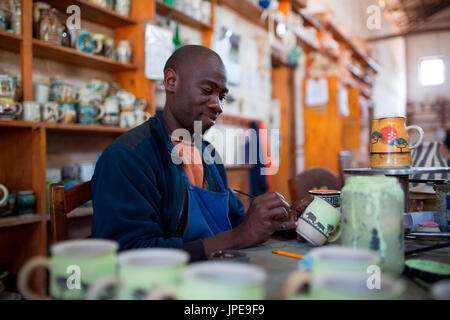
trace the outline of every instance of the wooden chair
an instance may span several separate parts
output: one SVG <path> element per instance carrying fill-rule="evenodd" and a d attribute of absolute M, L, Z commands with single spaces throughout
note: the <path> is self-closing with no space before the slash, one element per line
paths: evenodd
<path fill-rule="evenodd" d="M 289 179 L 289 188 L 292 202 L 305 198 L 309 196 L 308 191 L 314 189 L 320 189 L 339 190 L 341 185 L 339 176 L 328 169 L 319 167 L 311 168 L 305 170 L 291 179 Z"/>
<path fill-rule="evenodd" d="M 53 240 L 54 243 L 69 239 L 68 220 L 67 214 L 92 199 L 91 183 L 88 181 L 67 189 L 65 189 L 63 183 L 50 184 L 50 206 L 51 228 Z"/>

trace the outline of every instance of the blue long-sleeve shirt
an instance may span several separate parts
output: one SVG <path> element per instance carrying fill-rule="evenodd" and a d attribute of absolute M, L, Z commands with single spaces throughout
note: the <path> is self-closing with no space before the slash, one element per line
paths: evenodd
<path fill-rule="evenodd" d="M 187 210 L 186 189 L 183 174 L 183 164 L 176 164 L 172 161 L 171 156 L 173 145 L 159 118 L 154 116 L 148 121 L 124 134 L 114 141 L 102 154 L 97 163 L 95 171 L 91 181 L 92 187 L 92 198 L 94 210 L 92 229 L 92 237 L 116 240 L 120 246 L 119 250 L 150 247 L 168 247 L 184 249 L 190 254 L 192 261 L 206 259 L 201 239 L 190 242 L 183 242 L 182 235 Z M 242 203 L 228 187 L 225 169 L 222 164 L 211 164 L 216 166 L 229 193 L 229 217 L 233 228 L 239 225 L 245 218 L 245 209 Z M 211 165 L 203 163 L 205 179 L 210 190 L 219 191 L 219 186 L 213 175 Z M 207 141 L 203 141 L 204 146 L 212 147 Z M 215 152 L 212 148 L 211 156 L 215 157 Z"/>

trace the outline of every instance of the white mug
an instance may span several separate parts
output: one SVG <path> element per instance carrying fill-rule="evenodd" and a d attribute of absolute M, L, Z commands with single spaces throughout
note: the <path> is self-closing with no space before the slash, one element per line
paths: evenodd
<path fill-rule="evenodd" d="M 50 88 L 48 85 L 44 84 L 38 84 L 40 83 L 33 85 L 34 96 L 34 100 L 39 103 L 44 103 L 48 101 L 49 101 Z"/>
<path fill-rule="evenodd" d="M 40 122 L 41 120 L 40 108 L 40 104 L 36 102 L 33 101 L 29 102 L 31 101 L 27 102 L 23 102 L 23 120 L 27 121 Z"/>
<path fill-rule="evenodd" d="M 9 194 L 8 190 L 4 185 L 0 184 L 0 190 L 2 191 L 3 195 L 3 196 L 0 200 L 0 206 L 1 206 L 7 201 Z"/>
<path fill-rule="evenodd" d="M 150 113 L 146 112 L 142 110 L 136 110 L 135 113 L 135 125 L 138 125 L 146 121 L 151 118 L 151 117 Z"/>
<path fill-rule="evenodd" d="M 132 111 L 126 110 L 127 111 L 122 111 L 120 114 L 120 127 L 127 128 L 129 128 L 135 126 L 136 122 L 136 113 Z"/>

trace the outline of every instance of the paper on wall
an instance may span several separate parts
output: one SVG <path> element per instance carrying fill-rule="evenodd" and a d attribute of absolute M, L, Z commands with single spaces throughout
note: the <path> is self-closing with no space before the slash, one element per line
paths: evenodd
<path fill-rule="evenodd" d="M 347 88 L 343 87 L 340 87 L 338 91 L 338 106 L 339 114 L 342 116 L 346 117 L 350 115 L 349 109 L 348 98 L 348 93 Z"/>
<path fill-rule="evenodd" d="M 173 32 L 169 30 L 152 24 L 149 21 L 146 26 L 145 39 L 145 75 L 147 79 L 164 80 L 164 65 L 174 50 L 173 37 Z"/>
<path fill-rule="evenodd" d="M 311 79 L 307 80 L 306 89 L 305 101 L 307 107 L 321 106 L 327 104 L 329 100 L 328 81 L 324 78 L 320 78 L 318 79 Z"/>

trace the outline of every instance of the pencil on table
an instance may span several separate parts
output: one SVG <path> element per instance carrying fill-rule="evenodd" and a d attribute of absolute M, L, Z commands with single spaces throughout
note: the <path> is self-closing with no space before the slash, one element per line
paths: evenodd
<path fill-rule="evenodd" d="M 303 256 L 301 255 L 296 254 L 274 249 L 273 251 L 272 249 L 272 253 L 273 253 L 285 256 L 294 258 L 299 259 L 303 259 Z"/>

